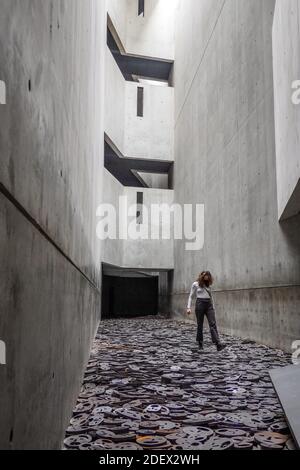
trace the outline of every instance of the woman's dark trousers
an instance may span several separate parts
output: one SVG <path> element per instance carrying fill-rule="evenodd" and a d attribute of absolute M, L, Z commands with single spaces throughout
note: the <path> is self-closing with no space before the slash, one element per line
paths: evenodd
<path fill-rule="evenodd" d="M 203 343 L 203 329 L 204 319 L 206 315 L 208 321 L 212 339 L 212 342 L 217 345 L 220 344 L 220 340 L 217 327 L 216 321 L 216 317 L 214 307 L 212 301 L 208 300 L 203 300 L 197 299 L 196 306 L 196 314 L 198 326 L 197 335 L 197 341 L 202 347 Z"/>

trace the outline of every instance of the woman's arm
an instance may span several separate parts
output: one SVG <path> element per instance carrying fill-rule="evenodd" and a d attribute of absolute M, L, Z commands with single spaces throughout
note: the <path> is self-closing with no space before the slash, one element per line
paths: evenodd
<path fill-rule="evenodd" d="M 197 285 L 194 283 L 192 286 L 189 297 L 187 309 L 189 311 L 191 310 L 192 304 L 193 299 L 197 291 Z"/>

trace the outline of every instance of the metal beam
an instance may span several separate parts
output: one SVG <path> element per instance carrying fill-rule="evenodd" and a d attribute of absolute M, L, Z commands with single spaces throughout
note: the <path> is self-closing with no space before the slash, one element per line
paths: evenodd
<path fill-rule="evenodd" d="M 105 167 L 122 185 L 129 187 L 146 187 L 138 176 L 136 172 L 140 171 L 145 173 L 156 174 L 169 174 L 175 162 L 156 160 L 144 159 L 128 158 L 120 156 L 111 146 L 106 140 L 105 145 Z"/>

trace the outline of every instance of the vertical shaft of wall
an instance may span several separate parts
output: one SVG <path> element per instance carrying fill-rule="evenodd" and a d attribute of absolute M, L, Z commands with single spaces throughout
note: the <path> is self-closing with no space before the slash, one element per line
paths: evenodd
<path fill-rule="evenodd" d="M 177 18 L 175 70 L 174 74 L 176 119 L 175 130 L 175 172 L 174 176 L 175 198 L 177 203 L 205 203 L 205 247 L 199 252 L 185 252 L 184 243 L 178 241 L 175 245 L 175 269 L 173 299 L 173 312 L 181 314 L 186 307 L 189 288 L 201 270 L 210 269 L 216 278 L 215 293 L 218 318 L 223 331 L 254 339 L 270 345 L 290 350 L 292 342 L 300 337 L 299 307 L 300 303 L 300 259 L 299 216 L 278 224 L 274 106 L 272 47 L 272 35 L 275 0 L 200 0 L 183 0 L 178 2 Z"/>
<path fill-rule="evenodd" d="M 107 46 L 106 55 L 105 132 L 106 138 L 119 154 L 126 157 L 145 160 L 174 162 L 174 88 L 166 86 L 158 86 L 144 79 L 143 83 L 126 80 L 123 75 L 111 50 Z M 107 0 L 110 33 L 118 43 L 119 49 L 123 51 L 126 60 L 126 54 L 133 54 L 141 59 L 158 58 L 170 61 L 174 60 L 174 2 L 170 0 L 146 0 L 145 5 L 145 16 L 138 16 L 138 2 L 134 0 Z M 168 270 L 174 268 L 174 259 L 173 240 L 155 240 L 150 237 L 136 240 L 129 237 L 125 240 L 109 240 L 104 241 L 103 263 L 117 267 L 151 270 Z M 150 217 L 151 205 L 173 204 L 173 192 L 158 185 L 151 187 L 152 181 L 163 181 L 161 175 L 139 174 L 146 184 L 150 181 L 149 188 L 125 187 L 106 169 L 105 178 L 106 183 L 105 202 L 113 204 L 119 210 L 119 197 L 127 198 L 128 209 L 136 204 L 138 191 L 142 191 L 144 195 L 144 207 Z M 137 108 L 138 88 L 143 88 L 143 115 L 138 117 Z M 127 222 L 132 222 L 131 216 Z"/>
<path fill-rule="evenodd" d="M 77 397 L 84 369 L 100 316 L 100 263 L 101 249 L 96 238 L 96 207 L 101 202 L 103 161 L 103 107 L 105 24 L 105 4 L 96 0 L 42 0 L 0 0 L 0 79 L 6 83 L 6 105 L 0 105 L 0 259 L 0 339 L 5 341 L 7 349 L 7 366 L 0 366 L 0 449 L 55 449 L 60 447 L 69 418 Z"/>

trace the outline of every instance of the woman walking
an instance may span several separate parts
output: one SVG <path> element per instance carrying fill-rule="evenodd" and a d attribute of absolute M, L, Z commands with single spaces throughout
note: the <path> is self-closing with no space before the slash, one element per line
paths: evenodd
<path fill-rule="evenodd" d="M 209 324 L 212 340 L 212 341 L 216 346 L 218 351 L 222 351 L 227 346 L 221 343 L 217 328 L 215 311 L 212 294 L 211 287 L 213 283 L 213 277 L 209 271 L 204 271 L 199 276 L 198 280 L 193 283 L 190 294 L 187 308 L 187 312 L 190 316 L 192 310 L 191 310 L 193 298 L 197 296 L 196 305 L 196 314 L 198 326 L 197 331 L 197 340 L 200 350 L 203 350 L 203 331 L 204 317 L 206 316 Z"/>

